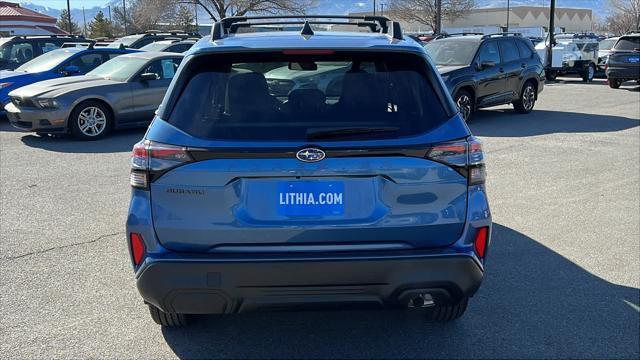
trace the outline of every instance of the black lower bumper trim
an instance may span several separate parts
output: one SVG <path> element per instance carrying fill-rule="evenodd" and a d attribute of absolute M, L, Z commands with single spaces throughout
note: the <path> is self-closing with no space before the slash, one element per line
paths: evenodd
<path fill-rule="evenodd" d="M 470 297 L 476 292 L 483 278 L 483 272 L 474 260 L 467 256 L 445 256 L 447 257 L 386 259 L 264 262 L 167 261 L 157 260 L 146 266 L 138 276 L 137 286 L 144 300 L 166 312 L 194 314 L 245 312 L 260 309 L 313 307 L 351 304 L 361 306 L 371 305 L 379 307 L 406 307 L 404 294 L 417 289 L 422 293 L 426 292 L 432 295 L 436 303 L 454 303 L 465 297 Z"/>

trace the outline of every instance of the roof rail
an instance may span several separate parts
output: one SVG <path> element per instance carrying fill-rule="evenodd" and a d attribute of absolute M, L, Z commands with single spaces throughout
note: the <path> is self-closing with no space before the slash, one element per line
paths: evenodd
<path fill-rule="evenodd" d="M 502 32 L 500 33 L 496 33 L 488 34 L 483 36 L 482 39 L 485 39 L 493 37 L 506 36 L 510 36 L 521 37 L 522 35 L 521 33 L 517 32 Z"/>
<path fill-rule="evenodd" d="M 398 40 L 402 40 L 402 31 L 399 23 L 392 21 L 387 17 L 383 16 L 372 16 L 326 15 L 285 15 L 281 16 L 237 16 L 224 18 L 214 23 L 212 27 L 211 40 L 214 41 L 219 40 L 231 34 L 235 34 L 238 28 L 257 26 L 280 25 L 304 25 L 301 31 L 303 36 L 310 36 L 310 25 L 349 25 L 363 27 L 367 27 L 373 32 L 380 32 L 388 35 L 393 39 Z M 333 19 L 344 20 L 361 20 L 356 22 L 336 21 Z M 309 21 L 309 19 L 328 19 L 320 21 Z M 256 22 L 251 20 L 268 20 Z"/>

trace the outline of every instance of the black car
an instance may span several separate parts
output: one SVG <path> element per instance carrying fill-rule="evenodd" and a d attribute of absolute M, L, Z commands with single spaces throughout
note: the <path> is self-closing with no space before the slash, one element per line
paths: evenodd
<path fill-rule="evenodd" d="M 176 31 L 163 32 L 152 30 L 143 33 L 125 36 L 114 41 L 106 47 L 116 48 L 123 46 L 127 48 L 139 49 L 149 44 L 159 41 L 169 39 L 178 39 L 183 40 L 191 38 L 199 39 L 202 36 L 196 33 L 192 33 Z"/>
<path fill-rule="evenodd" d="M 610 51 L 606 65 L 605 71 L 610 88 L 619 88 L 624 81 L 635 80 L 640 82 L 640 32 L 620 37 L 613 47 Z"/>
<path fill-rule="evenodd" d="M 465 120 L 469 121 L 476 109 L 491 106 L 512 103 L 517 113 L 529 113 L 533 109 L 539 93 L 543 90 L 545 76 L 543 66 L 530 40 L 513 33 L 502 33 L 489 35 L 464 34 L 459 36 L 447 36 L 430 42 L 424 47 L 436 65 L 446 85 Z"/>
<path fill-rule="evenodd" d="M 91 44 L 96 42 L 93 40 L 87 39 L 80 35 L 39 35 L 37 36 L 16 36 L 0 38 L 0 70 L 13 70 L 32 59 L 52 50 L 58 49 L 65 43 L 76 43 Z"/>

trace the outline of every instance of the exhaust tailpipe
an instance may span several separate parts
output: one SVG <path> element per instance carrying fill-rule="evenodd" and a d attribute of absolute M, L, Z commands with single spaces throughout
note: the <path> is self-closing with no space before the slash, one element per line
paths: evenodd
<path fill-rule="evenodd" d="M 435 305 L 435 303 L 431 295 L 427 293 L 422 293 L 424 294 L 419 294 L 416 296 L 409 299 L 407 306 L 409 308 L 423 308 L 430 307 Z"/>

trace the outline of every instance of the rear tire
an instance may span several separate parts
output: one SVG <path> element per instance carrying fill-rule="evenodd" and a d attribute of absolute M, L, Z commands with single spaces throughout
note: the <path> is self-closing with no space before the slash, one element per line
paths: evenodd
<path fill-rule="evenodd" d="M 454 100 L 464 121 L 468 122 L 472 119 L 474 110 L 474 101 L 472 95 L 466 90 L 460 90 L 454 95 Z"/>
<path fill-rule="evenodd" d="M 467 308 L 469 299 L 466 297 L 456 304 L 448 305 L 437 305 L 433 307 L 428 315 L 428 319 L 433 321 L 444 322 L 452 321 L 457 319 L 461 317 L 465 312 Z"/>
<path fill-rule="evenodd" d="M 153 320 L 159 325 L 167 327 L 182 327 L 188 325 L 187 316 L 184 314 L 166 313 L 154 306 L 149 304 L 149 308 L 150 314 Z"/>
<path fill-rule="evenodd" d="M 612 88 L 617 89 L 621 86 L 622 82 L 621 80 L 617 79 L 608 79 L 608 83 L 611 89 Z"/>
<path fill-rule="evenodd" d="M 591 63 L 590 63 L 587 68 L 582 74 L 582 78 L 584 82 L 591 82 L 593 79 L 595 75 L 595 65 Z"/>
<path fill-rule="evenodd" d="M 533 109 L 535 105 L 536 99 L 536 90 L 534 85 L 531 81 L 527 81 L 524 85 L 521 91 L 519 98 L 513 104 L 514 108 L 517 113 L 524 114 L 530 113 Z"/>
<path fill-rule="evenodd" d="M 546 78 L 546 80 L 551 81 L 555 81 L 558 75 L 559 74 L 555 71 L 550 70 L 550 71 L 545 72 Z"/>

